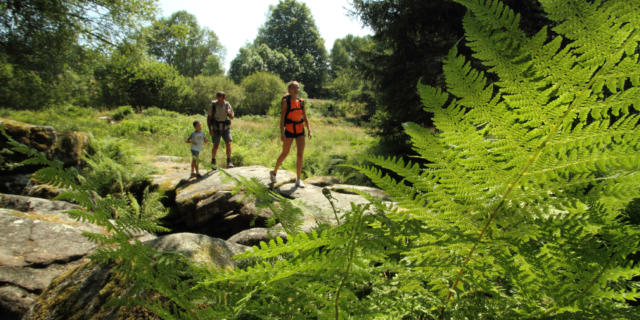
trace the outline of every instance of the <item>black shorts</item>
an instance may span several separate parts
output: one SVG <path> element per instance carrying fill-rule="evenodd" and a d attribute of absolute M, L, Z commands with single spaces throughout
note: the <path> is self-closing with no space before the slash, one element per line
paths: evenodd
<path fill-rule="evenodd" d="M 286 130 L 285 131 L 285 137 L 288 138 L 296 138 L 301 136 L 305 136 L 305 131 L 303 130 L 302 132 L 295 134 L 290 132 Z"/>

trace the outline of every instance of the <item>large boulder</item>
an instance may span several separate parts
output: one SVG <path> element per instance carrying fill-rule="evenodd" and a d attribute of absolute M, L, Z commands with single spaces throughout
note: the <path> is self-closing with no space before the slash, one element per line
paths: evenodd
<path fill-rule="evenodd" d="M 68 217 L 63 211 L 76 207 L 71 204 L 59 201 L 51 201 L 28 197 L 0 194 L 0 241 L 1 245 L 0 250 L 0 318 L 7 320 L 20 318 L 55 277 L 72 269 L 85 262 L 85 257 L 95 249 L 96 245 L 81 234 L 84 231 L 101 233 L 102 229 L 93 225 L 76 221 Z"/>
<path fill-rule="evenodd" d="M 207 173 L 203 178 L 175 184 L 177 187 L 174 192 L 168 191 L 166 195 L 175 194 L 174 201 L 175 207 L 172 213 L 166 220 L 172 229 L 201 233 L 225 239 L 241 231 L 254 227 L 264 227 L 267 221 L 273 214 L 267 209 L 258 209 L 253 201 L 249 201 L 243 193 L 233 194 L 235 182 L 219 170 Z M 233 168 L 226 170 L 231 176 L 249 179 L 255 178 L 265 186 L 270 186 L 269 169 L 261 166 L 250 166 Z M 285 183 L 295 179 L 295 174 L 284 170 L 279 172 L 277 180 L 281 183 Z M 154 181 L 166 181 L 158 177 Z M 166 183 L 165 187 L 175 183 Z M 170 173 L 171 177 L 176 173 Z"/>
<path fill-rule="evenodd" d="M 47 126 L 38 126 L 8 119 L 0 118 L 0 129 L 2 129 L 13 139 L 28 146 L 44 153 L 51 159 L 56 159 L 61 161 L 68 166 L 77 166 L 81 164 L 85 149 L 88 147 L 90 140 L 89 134 L 84 132 L 57 132 L 53 127 Z M 34 172 L 38 167 L 30 166 L 15 167 L 11 165 L 25 159 L 25 155 L 17 153 L 12 154 L 3 154 L 0 158 L 0 174 L 5 175 L 10 174 Z M 8 141 L 3 135 L 0 135 L 0 150 L 9 148 Z"/>
<path fill-rule="evenodd" d="M 35 319 L 42 320 L 67 319 L 86 320 L 157 319 L 159 318 L 142 308 L 116 308 L 107 304 L 110 298 L 119 297 L 131 287 L 125 283 L 111 271 L 111 266 L 88 263 L 55 279 L 47 290 L 43 292 L 32 309 L 24 316 L 25 320 Z M 185 255 L 195 262 L 203 263 L 210 267 L 233 268 L 238 264 L 231 257 L 248 249 L 247 247 L 202 235 L 188 233 L 170 234 L 145 243 L 158 250 L 165 250 L 177 252 Z"/>

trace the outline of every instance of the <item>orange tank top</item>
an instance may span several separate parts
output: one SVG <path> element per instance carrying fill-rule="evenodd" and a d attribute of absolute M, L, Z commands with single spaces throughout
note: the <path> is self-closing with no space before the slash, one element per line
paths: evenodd
<path fill-rule="evenodd" d="M 300 105 L 300 100 L 296 99 L 290 101 L 290 105 L 289 114 L 287 115 L 287 119 L 292 121 L 297 122 L 301 121 L 303 118 L 303 114 L 302 109 Z"/>

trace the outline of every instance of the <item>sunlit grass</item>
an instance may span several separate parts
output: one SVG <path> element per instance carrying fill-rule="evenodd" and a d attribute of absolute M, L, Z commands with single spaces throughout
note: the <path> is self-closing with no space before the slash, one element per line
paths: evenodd
<path fill-rule="evenodd" d="M 33 111 L 0 109 L 0 116 L 7 118 L 34 124 L 52 126 L 59 130 L 77 130 L 91 132 L 96 138 L 107 137 L 118 137 L 127 139 L 135 145 L 142 157 L 148 161 L 158 155 L 181 156 L 186 161 L 190 158 L 189 145 L 184 142 L 193 130 L 192 121 L 197 120 L 206 123 L 204 115 L 193 115 L 189 116 L 153 108 L 111 124 L 98 117 L 109 115 L 109 111 L 104 111 L 69 106 Z M 339 165 L 356 162 L 377 145 L 377 139 L 370 136 L 363 129 L 341 119 L 316 117 L 310 118 L 313 138 L 306 142 L 304 176 L 333 175 L 341 177 L 346 182 L 363 184 L 367 182 L 363 177 Z M 270 167 L 274 165 L 282 147 L 278 129 L 278 118 L 269 116 L 246 116 L 234 120 L 232 126 L 233 144 L 232 142 L 233 160 L 236 165 L 262 165 Z M 294 143 L 289 156 L 283 165 L 284 169 L 295 170 L 295 157 L 296 149 Z M 223 143 L 218 150 L 217 160 L 220 165 L 225 163 L 225 149 Z M 208 162 L 211 157 L 211 142 L 201 154 L 201 160 Z M 209 132 L 204 124 L 203 131 Z"/>

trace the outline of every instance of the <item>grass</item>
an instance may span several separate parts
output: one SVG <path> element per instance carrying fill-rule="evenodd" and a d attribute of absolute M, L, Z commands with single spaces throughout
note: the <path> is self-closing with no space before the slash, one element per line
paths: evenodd
<path fill-rule="evenodd" d="M 190 158 L 189 145 L 184 142 L 193 130 L 192 121 L 198 120 L 205 124 L 205 115 L 185 115 L 156 108 L 149 108 L 140 113 L 126 116 L 123 120 L 113 123 L 98 118 L 102 116 L 111 116 L 114 111 L 108 111 L 70 106 L 65 106 L 36 111 L 0 109 L 0 117 L 41 125 L 49 125 L 59 130 L 90 131 L 96 139 L 113 137 L 126 139 L 132 143 L 142 158 L 148 161 L 158 155 L 166 155 L 182 157 L 186 162 Z M 333 175 L 342 178 L 346 183 L 361 184 L 369 184 L 365 177 L 338 165 L 357 162 L 377 146 L 377 140 L 367 134 L 365 130 L 339 118 L 309 116 L 314 139 L 306 140 L 304 176 Z M 236 165 L 261 165 L 269 167 L 273 166 L 282 148 L 278 130 L 278 119 L 270 116 L 245 116 L 234 120 L 232 126 L 233 144 L 232 142 L 233 160 Z M 282 167 L 295 172 L 295 145 Z M 211 157 L 211 142 L 201 154 L 201 160 L 208 161 Z M 222 144 L 217 152 L 218 163 L 225 163 L 225 150 Z"/>

